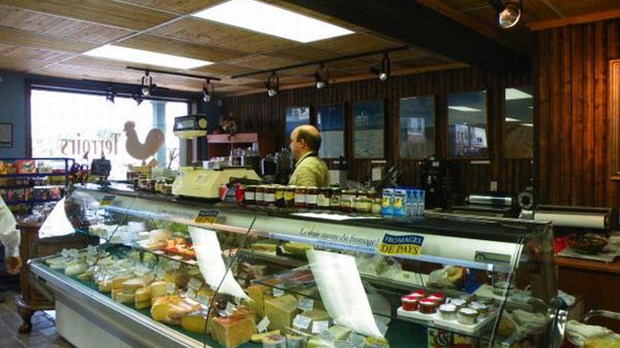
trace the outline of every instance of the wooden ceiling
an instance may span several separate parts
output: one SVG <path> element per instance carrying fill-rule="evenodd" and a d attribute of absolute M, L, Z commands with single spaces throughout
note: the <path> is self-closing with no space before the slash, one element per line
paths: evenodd
<path fill-rule="evenodd" d="M 562 0 L 523 0 L 524 13 L 521 24 L 511 30 L 500 30 L 496 24 L 496 15 L 487 0 L 392 0 L 388 2 L 372 0 L 271 0 L 267 2 L 331 22 L 355 31 L 352 35 L 303 44 L 193 17 L 192 13 L 219 3 L 224 0 L 0 0 L 0 70 L 48 76 L 122 83 L 139 84 L 143 72 L 125 68 L 131 66 L 173 71 L 165 68 L 89 57 L 81 53 L 106 44 L 111 44 L 213 61 L 212 65 L 181 72 L 220 78 L 215 84 L 216 93 L 222 96 L 263 92 L 267 73 L 240 78 L 230 78 L 236 75 L 398 47 L 406 45 L 409 49 L 390 53 L 392 73 L 397 74 L 451 69 L 474 65 L 484 69 L 528 69 L 531 63 L 532 31 L 576 23 L 620 17 L 620 6 L 617 0 L 566 1 Z M 368 68 L 381 62 L 381 54 L 329 63 L 330 77 L 336 82 L 373 78 Z M 281 88 L 292 88 L 312 85 L 315 66 L 278 71 Z M 153 73 L 154 83 L 170 89 L 196 92 L 201 90 L 204 80 Z"/>

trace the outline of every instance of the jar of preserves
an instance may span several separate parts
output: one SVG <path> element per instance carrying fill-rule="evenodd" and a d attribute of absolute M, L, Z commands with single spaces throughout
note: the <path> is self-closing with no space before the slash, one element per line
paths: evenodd
<path fill-rule="evenodd" d="M 285 198 L 286 187 L 282 185 L 277 185 L 275 191 L 275 205 L 278 207 L 284 207 L 285 205 Z"/>
<path fill-rule="evenodd" d="M 328 188 L 319 188 L 319 191 L 317 197 L 317 205 L 319 209 L 329 209 L 331 205 L 331 203 L 332 189 L 327 187 Z"/>
<path fill-rule="evenodd" d="M 258 185 L 256 188 L 255 195 L 255 199 L 256 205 L 264 205 L 264 195 L 265 193 L 266 185 Z"/>
<path fill-rule="evenodd" d="M 319 189 L 316 187 L 307 187 L 306 189 L 306 193 L 305 198 L 306 208 L 313 209 L 317 208 L 318 206 L 317 200 L 318 196 Z"/>
<path fill-rule="evenodd" d="M 306 187 L 304 186 L 297 186 L 295 190 L 294 203 L 294 207 L 297 208 L 305 208 L 306 206 Z"/>
<path fill-rule="evenodd" d="M 294 185 L 290 185 L 286 187 L 284 195 L 284 206 L 288 208 L 293 208 L 295 205 L 295 196 L 296 186 Z"/>
<path fill-rule="evenodd" d="M 359 191 L 357 196 L 355 199 L 354 209 L 356 212 L 365 213 L 370 213 L 372 208 L 372 200 L 368 197 L 364 191 Z"/>
<path fill-rule="evenodd" d="M 276 187 L 275 185 L 269 185 L 265 187 L 264 198 L 264 205 L 269 206 L 273 206 L 275 205 Z"/>
<path fill-rule="evenodd" d="M 249 185 L 245 187 L 244 198 L 244 203 L 247 205 L 252 205 L 256 204 L 256 192 L 257 186 L 255 185 Z"/>
<path fill-rule="evenodd" d="M 332 210 L 340 210 L 341 193 L 341 189 L 339 188 L 332 188 L 330 203 L 330 206 Z"/>
<path fill-rule="evenodd" d="M 357 195 L 357 191 L 355 190 L 342 190 L 340 201 L 340 209 L 345 212 L 353 212 L 355 203 L 355 200 Z"/>

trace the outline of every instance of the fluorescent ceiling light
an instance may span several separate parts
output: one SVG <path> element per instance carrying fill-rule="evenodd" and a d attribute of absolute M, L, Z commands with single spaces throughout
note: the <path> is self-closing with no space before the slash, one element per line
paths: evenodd
<path fill-rule="evenodd" d="M 520 125 L 522 126 L 529 127 L 533 127 L 533 123 L 521 123 Z"/>
<path fill-rule="evenodd" d="M 463 112 L 480 112 L 483 110 L 464 106 L 448 106 L 448 109 L 450 109 Z"/>
<path fill-rule="evenodd" d="M 506 117 L 505 120 L 507 122 L 521 122 L 521 120 L 514 118 L 510 117 Z"/>
<path fill-rule="evenodd" d="M 166 67 L 185 70 L 207 65 L 212 64 L 212 62 L 172 55 L 118 46 L 110 45 L 105 45 L 83 53 L 86 55 L 95 57 L 112 59 L 150 65 Z"/>
<path fill-rule="evenodd" d="M 506 92 L 506 96 L 505 99 L 508 100 L 528 99 L 532 99 L 532 95 L 515 88 L 507 88 L 505 94 Z"/>
<path fill-rule="evenodd" d="M 299 42 L 306 43 L 354 33 L 350 30 L 278 7 L 253 0 L 232 0 L 198 12 L 194 16 L 271 35 Z"/>

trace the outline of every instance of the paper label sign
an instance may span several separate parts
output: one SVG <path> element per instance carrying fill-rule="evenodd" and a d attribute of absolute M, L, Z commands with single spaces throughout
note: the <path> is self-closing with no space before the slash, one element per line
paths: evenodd
<path fill-rule="evenodd" d="M 202 286 L 202 282 L 196 278 L 194 278 L 192 277 L 189 281 L 187 286 L 189 289 L 198 290 Z"/>
<path fill-rule="evenodd" d="M 176 287 L 174 283 L 168 283 L 166 287 L 168 295 L 169 294 L 174 294 L 174 293 L 176 289 Z"/>
<path fill-rule="evenodd" d="M 312 319 L 306 316 L 299 314 L 294 318 L 293 323 L 293 327 L 305 330 L 308 329 L 309 326 L 312 320 Z"/>
<path fill-rule="evenodd" d="M 309 298 L 302 298 L 298 303 L 298 308 L 302 310 L 307 310 L 309 311 L 313 309 L 314 304 L 314 300 Z"/>
<path fill-rule="evenodd" d="M 320 334 L 329 328 L 329 321 L 323 320 L 320 321 L 313 321 L 312 326 L 312 333 L 315 334 Z"/>
<path fill-rule="evenodd" d="M 394 256 L 399 255 L 418 256 L 421 254 L 424 237 L 417 235 L 404 235 L 400 236 L 385 234 L 383 239 L 378 246 L 378 252 L 382 254 Z"/>
<path fill-rule="evenodd" d="M 114 200 L 115 198 L 115 196 L 113 195 L 105 195 L 100 202 L 100 206 L 110 206 Z"/>
<path fill-rule="evenodd" d="M 195 290 L 189 289 L 186 292 L 186 297 L 193 300 L 196 298 L 196 295 L 194 291 Z"/>
<path fill-rule="evenodd" d="M 257 325 L 257 331 L 260 333 L 266 331 L 270 323 L 270 321 L 268 317 L 266 315 Z"/>
<path fill-rule="evenodd" d="M 272 292 L 273 297 L 280 297 L 284 295 L 285 294 L 284 290 L 278 289 L 279 288 L 274 288 L 273 287 Z"/>
<path fill-rule="evenodd" d="M 215 221 L 219 213 L 219 210 L 212 210 L 202 209 L 202 211 L 201 209 L 196 217 L 195 216 L 194 222 L 198 224 L 213 224 Z"/>
<path fill-rule="evenodd" d="M 228 302 L 225 309 L 225 312 L 227 316 L 232 316 L 234 313 L 236 309 L 236 307 L 233 303 L 229 302 Z"/>

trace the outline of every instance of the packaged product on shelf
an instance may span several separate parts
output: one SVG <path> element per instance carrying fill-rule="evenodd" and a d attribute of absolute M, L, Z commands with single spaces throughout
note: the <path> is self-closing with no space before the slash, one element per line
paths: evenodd
<path fill-rule="evenodd" d="M 17 160 L 15 161 L 15 165 L 17 172 L 17 174 L 36 174 L 37 170 L 36 165 L 34 160 Z"/>

